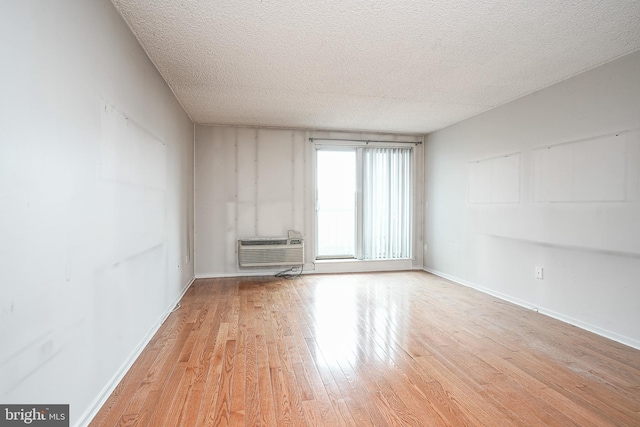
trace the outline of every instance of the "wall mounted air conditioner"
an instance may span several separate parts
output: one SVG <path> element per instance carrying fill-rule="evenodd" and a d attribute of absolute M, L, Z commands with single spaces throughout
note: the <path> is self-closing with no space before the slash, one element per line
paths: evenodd
<path fill-rule="evenodd" d="M 238 240 L 238 262 L 240 267 L 284 266 L 298 266 L 304 264 L 304 243 L 302 239 L 298 237 L 290 238 L 254 238 Z"/>

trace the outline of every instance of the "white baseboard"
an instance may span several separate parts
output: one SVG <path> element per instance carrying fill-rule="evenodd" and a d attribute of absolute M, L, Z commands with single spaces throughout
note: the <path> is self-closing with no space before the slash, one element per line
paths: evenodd
<path fill-rule="evenodd" d="M 636 349 L 640 349 L 640 341 L 619 334 L 556 312 L 533 304 L 528 302 L 478 285 L 433 269 L 424 267 L 423 270 L 427 272 L 451 281 L 464 286 L 469 287 L 498 298 L 528 309 L 535 309 L 540 313 L 604 337 Z"/>
<path fill-rule="evenodd" d="M 274 276 L 283 270 L 278 270 L 274 271 L 254 272 L 221 273 L 203 273 L 195 275 L 195 279 L 204 279 L 227 278 L 250 277 L 265 277 Z M 302 274 L 306 275 L 309 274 L 313 274 L 313 271 L 304 270 Z M 291 274 L 297 274 L 295 271 Z"/>
<path fill-rule="evenodd" d="M 89 407 L 83 414 L 75 425 L 76 427 L 87 426 L 93 419 L 102 407 L 128 371 L 138 358 L 147 345 L 179 302 L 195 280 L 194 276 L 183 288 L 179 295 L 169 305 L 165 311 L 154 324 L 121 366 L 116 373 L 98 395 Z"/>
<path fill-rule="evenodd" d="M 422 267 L 414 267 L 412 259 L 386 260 L 360 260 L 347 259 L 343 260 L 323 260 L 305 264 L 305 266 L 302 274 L 319 274 L 373 272 L 416 270 L 422 270 Z M 196 279 L 226 278 L 241 277 L 273 276 L 284 269 L 282 268 L 274 270 L 270 269 L 258 270 L 239 271 L 230 273 L 202 273 L 196 274 Z"/>
<path fill-rule="evenodd" d="M 196 279 L 231 278 L 242 277 L 259 277 L 274 276 L 279 273 L 292 268 L 288 266 L 283 266 L 281 267 L 269 267 L 251 268 L 241 269 L 234 272 L 218 272 L 196 273 L 195 276 Z M 304 265 L 302 274 L 312 274 L 314 269 L 314 263 L 305 263 Z M 292 274 L 296 274 L 296 272 L 292 272 Z"/>

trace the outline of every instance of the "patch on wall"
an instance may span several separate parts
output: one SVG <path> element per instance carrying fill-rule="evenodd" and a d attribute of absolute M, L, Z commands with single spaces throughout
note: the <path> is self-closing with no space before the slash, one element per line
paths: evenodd
<path fill-rule="evenodd" d="M 135 186 L 166 190 L 166 147 L 164 142 L 113 106 L 101 100 L 100 131 L 100 164 L 101 178 L 110 181 L 115 181 Z"/>
<path fill-rule="evenodd" d="M 534 150 L 534 202 L 616 202 L 627 201 L 627 143 L 623 132 L 600 137 L 551 145 Z"/>
<path fill-rule="evenodd" d="M 520 203 L 520 175 L 521 153 L 513 153 L 486 159 L 473 161 L 468 163 L 468 200 L 470 204 Z"/>

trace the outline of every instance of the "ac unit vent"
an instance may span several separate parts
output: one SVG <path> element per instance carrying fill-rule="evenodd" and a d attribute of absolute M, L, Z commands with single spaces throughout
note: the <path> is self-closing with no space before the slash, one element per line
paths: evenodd
<path fill-rule="evenodd" d="M 240 267 L 284 266 L 302 265 L 304 262 L 304 243 L 302 239 L 273 238 L 269 239 L 257 239 L 242 239 L 238 241 L 238 262 Z"/>
<path fill-rule="evenodd" d="M 248 240 L 240 240 L 241 244 L 245 246 L 252 246 L 273 245 L 284 245 L 288 244 L 287 239 L 250 239 Z"/>

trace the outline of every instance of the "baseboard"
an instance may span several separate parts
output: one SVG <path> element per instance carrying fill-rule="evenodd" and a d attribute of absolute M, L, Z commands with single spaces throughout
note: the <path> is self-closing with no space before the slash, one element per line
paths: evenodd
<path fill-rule="evenodd" d="M 464 286 L 469 287 L 498 298 L 528 309 L 535 309 L 540 313 L 596 334 L 636 349 L 640 350 L 640 341 L 616 333 L 562 314 L 533 304 L 529 302 L 480 286 L 476 284 L 436 270 L 424 267 L 423 270 L 427 272 L 451 281 Z"/>
<path fill-rule="evenodd" d="M 422 270 L 422 267 L 417 267 L 413 265 L 411 259 L 393 260 L 349 260 L 323 260 L 305 264 L 302 274 L 323 274 L 346 273 L 357 273 L 393 271 Z M 266 270 L 255 270 L 241 271 L 230 273 L 200 273 L 195 275 L 196 279 L 230 278 L 243 277 L 273 276 L 282 271 L 284 269 Z"/>
<path fill-rule="evenodd" d="M 222 273 L 207 273 L 197 274 L 194 279 L 205 279 L 228 278 L 251 277 L 267 277 L 274 276 L 283 270 L 279 270 L 275 271 L 253 272 Z M 305 275 L 315 273 L 312 271 L 306 271 L 306 270 L 301 273 Z M 291 274 L 297 274 L 295 271 Z"/>
<path fill-rule="evenodd" d="M 94 418 L 118 385 L 153 337 L 196 279 L 194 276 L 183 288 L 179 295 L 172 302 L 165 311 L 149 330 L 112 378 L 102 390 L 97 397 L 83 414 L 75 425 L 76 427 L 87 426 Z"/>

